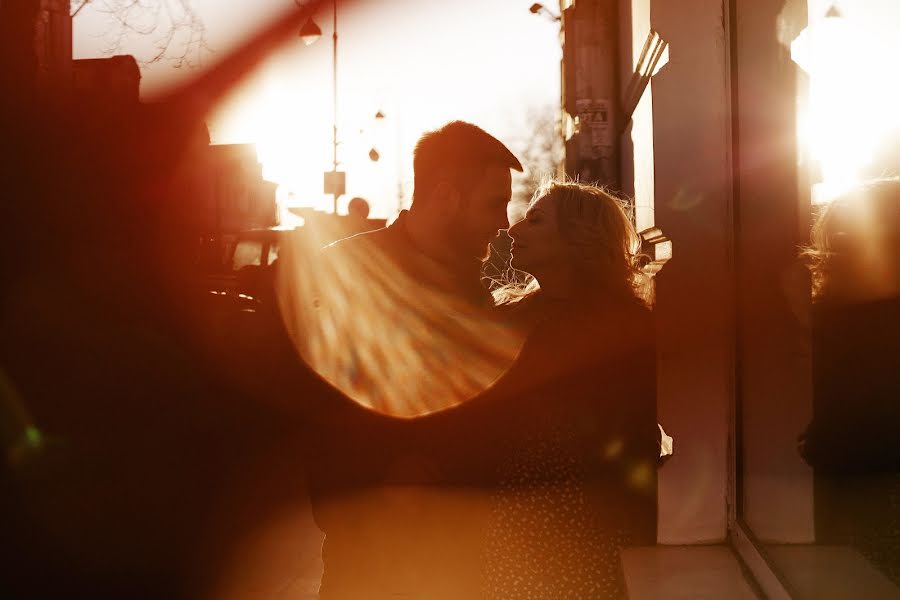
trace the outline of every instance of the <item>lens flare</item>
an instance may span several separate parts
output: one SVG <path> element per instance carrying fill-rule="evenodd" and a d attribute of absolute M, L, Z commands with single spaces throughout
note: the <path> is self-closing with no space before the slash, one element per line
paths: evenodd
<path fill-rule="evenodd" d="M 339 251 L 328 248 L 318 251 L 325 243 L 339 236 L 327 230 L 327 220 L 316 227 L 303 227 L 280 252 L 283 263 L 278 279 L 279 302 L 283 319 L 300 356 L 323 378 L 359 404 L 392 416 L 413 417 L 457 405 L 485 390 L 508 368 L 517 355 L 523 339 L 514 328 L 497 319 L 497 314 L 471 305 L 411 276 L 372 244 L 347 244 Z M 435 263 L 434 274 L 439 277 L 442 269 Z"/>
<path fill-rule="evenodd" d="M 791 44 L 791 57 L 809 76 L 809 92 L 807 105 L 800 116 L 799 137 L 821 172 L 821 180 L 813 186 L 813 201 L 817 203 L 829 202 L 857 184 L 865 176 L 865 169 L 873 163 L 881 145 L 891 133 L 900 130 L 900 115 L 896 112 L 897 101 L 900 96 L 900 83 L 892 74 L 896 60 L 895 42 L 870 33 L 859 23 L 833 10 L 811 23 Z"/>

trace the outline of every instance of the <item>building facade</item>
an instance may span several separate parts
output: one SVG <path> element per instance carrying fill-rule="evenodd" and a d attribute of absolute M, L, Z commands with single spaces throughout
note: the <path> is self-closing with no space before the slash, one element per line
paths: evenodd
<path fill-rule="evenodd" d="M 215 230 L 230 232 L 246 229 L 269 227 L 277 225 L 277 209 L 275 199 L 277 184 L 263 180 L 262 165 L 258 162 L 255 144 L 226 144 L 209 146 L 207 164 L 209 183 L 209 196 L 207 201 L 215 217 Z"/>

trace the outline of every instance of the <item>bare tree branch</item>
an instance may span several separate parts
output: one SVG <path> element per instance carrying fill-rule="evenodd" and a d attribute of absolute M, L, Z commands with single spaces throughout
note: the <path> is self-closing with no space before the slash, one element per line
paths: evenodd
<path fill-rule="evenodd" d="M 555 175 L 564 158 L 564 147 L 557 107 L 549 106 L 531 107 L 525 113 L 525 122 L 521 128 L 522 136 L 512 142 L 525 169 L 522 174 L 515 174 L 513 188 L 515 204 L 523 207 L 528 201 L 541 182 L 546 177 Z"/>
<path fill-rule="evenodd" d="M 70 17 L 72 18 L 76 17 L 79 13 L 91 0 L 84 0 L 70 13 Z M 73 4 L 74 4 L 74 0 L 73 0 Z"/>
<path fill-rule="evenodd" d="M 156 36 L 153 52 L 148 56 L 135 57 L 141 65 L 146 65 L 169 59 L 176 68 L 196 65 L 205 53 L 211 51 L 206 40 L 206 27 L 189 0 L 99 0 L 96 10 L 108 16 L 109 24 L 103 35 L 110 41 L 103 52 L 109 56 L 120 52 L 127 38 L 134 36 Z M 71 13 L 74 18 L 91 0 L 84 0 Z"/>

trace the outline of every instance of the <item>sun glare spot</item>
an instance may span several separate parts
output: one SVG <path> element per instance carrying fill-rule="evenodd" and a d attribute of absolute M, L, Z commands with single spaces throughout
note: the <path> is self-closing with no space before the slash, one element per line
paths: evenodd
<path fill-rule="evenodd" d="M 884 139 L 900 125 L 894 101 L 900 94 L 900 85 L 895 77 L 889 75 L 896 65 L 895 53 L 881 36 L 868 34 L 861 25 L 833 10 L 811 23 L 791 44 L 791 57 L 809 76 L 809 99 L 799 118 L 798 136 L 820 173 L 819 181 L 813 186 L 813 201 L 818 204 L 828 202 L 852 187 L 865 177 L 865 169 L 872 164 Z"/>

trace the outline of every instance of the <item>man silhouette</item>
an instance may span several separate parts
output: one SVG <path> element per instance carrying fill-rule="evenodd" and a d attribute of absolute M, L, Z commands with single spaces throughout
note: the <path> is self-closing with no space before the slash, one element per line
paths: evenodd
<path fill-rule="evenodd" d="M 301 318 L 304 335 L 300 347 L 306 361 L 334 386 L 372 411 L 344 407 L 321 421 L 309 467 L 310 489 L 315 519 L 326 535 L 323 550 L 324 572 L 319 598 L 462 598 L 477 594 L 478 574 L 477 541 L 483 529 L 484 494 L 462 492 L 449 482 L 439 457 L 399 434 L 395 420 L 378 413 L 409 417 L 464 402 L 491 384 L 516 356 L 518 338 L 497 322 L 490 293 L 481 283 L 481 267 L 495 234 L 508 226 L 507 205 L 511 197 L 511 170 L 523 171 L 519 160 L 498 140 L 473 124 L 455 121 L 422 136 L 414 149 L 414 203 L 388 227 L 346 238 L 324 249 L 313 268 L 302 270 L 298 287 L 315 295 L 313 314 Z"/>
<path fill-rule="evenodd" d="M 481 281 L 481 268 L 491 240 L 508 225 L 507 206 L 511 196 L 511 169 L 522 171 L 521 164 L 501 142 L 474 125 L 457 120 L 421 137 L 414 151 L 414 203 L 388 227 L 356 235 L 329 245 L 314 261 L 288 268 L 296 294 L 283 308 L 302 356 L 325 380 L 361 404 L 387 414 L 410 417 L 463 402 L 486 388 L 502 373 L 517 348 L 514 336 L 491 315 L 492 297 Z M 311 229 L 304 241 L 306 247 L 288 254 L 308 258 L 313 247 L 334 237 Z"/>

